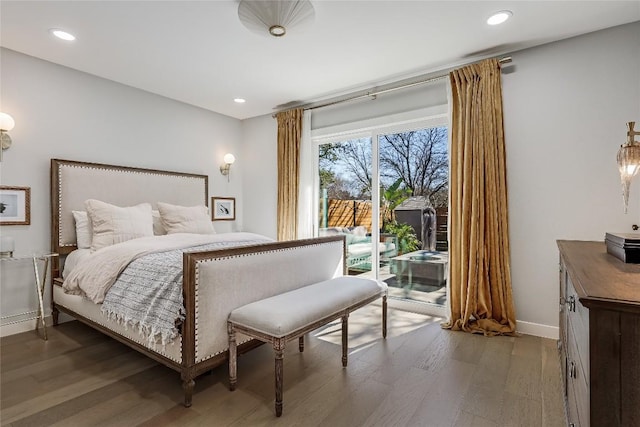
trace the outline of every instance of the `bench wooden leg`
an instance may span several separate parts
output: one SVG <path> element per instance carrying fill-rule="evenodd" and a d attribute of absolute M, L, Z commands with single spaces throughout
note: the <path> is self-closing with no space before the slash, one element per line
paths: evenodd
<path fill-rule="evenodd" d="M 236 389 L 237 379 L 237 351 L 236 334 L 232 324 L 229 321 L 228 325 L 229 347 L 229 388 L 232 392 Z"/>
<path fill-rule="evenodd" d="M 304 350 L 304 336 L 300 336 L 302 337 L 299 337 L 299 352 L 303 352 Z"/>
<path fill-rule="evenodd" d="M 387 296 L 385 295 L 383 296 L 382 307 L 382 330 L 383 338 L 385 338 L 386 340 L 387 332 Z"/>
<path fill-rule="evenodd" d="M 279 417 L 282 415 L 283 405 L 283 356 L 285 344 L 284 338 L 279 338 L 274 340 L 273 347 L 275 354 L 275 408 L 276 416 Z"/>
<path fill-rule="evenodd" d="M 348 314 L 342 316 L 342 363 L 343 367 L 346 367 L 348 362 Z"/>

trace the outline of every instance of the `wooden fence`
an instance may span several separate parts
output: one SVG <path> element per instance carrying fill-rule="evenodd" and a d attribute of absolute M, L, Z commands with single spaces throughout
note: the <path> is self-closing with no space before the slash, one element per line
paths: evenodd
<path fill-rule="evenodd" d="M 371 201 L 327 199 L 327 204 L 326 217 L 324 219 L 322 202 L 320 208 L 320 228 L 333 227 L 348 227 L 365 226 L 368 232 L 372 232 L 372 212 Z M 436 208 L 436 250 L 443 251 L 448 251 L 447 231 L 448 221 L 448 208 Z M 382 226 L 382 217 L 379 223 Z"/>
<path fill-rule="evenodd" d="M 372 209 L 370 201 L 348 200 L 328 199 L 326 223 L 326 227 L 348 227 L 365 226 L 370 233 L 372 224 Z M 320 218 L 321 227 L 324 227 L 323 212 L 323 208 L 321 205 Z"/>

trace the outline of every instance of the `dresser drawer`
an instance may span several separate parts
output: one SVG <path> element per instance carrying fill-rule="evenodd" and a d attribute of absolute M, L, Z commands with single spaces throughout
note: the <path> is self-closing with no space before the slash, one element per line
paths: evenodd
<path fill-rule="evenodd" d="M 583 363 L 585 356 L 579 354 L 578 341 L 571 339 L 571 334 L 568 343 L 567 360 L 567 392 L 573 399 L 575 406 L 574 413 L 578 416 L 569 422 L 575 422 L 576 419 L 580 421 L 576 424 L 582 427 L 590 426 L 590 402 L 588 378 L 588 372 Z"/>
<path fill-rule="evenodd" d="M 573 345 L 573 358 L 579 361 L 582 370 L 584 374 L 583 378 L 588 388 L 590 383 L 589 372 L 590 367 L 589 348 L 589 312 L 587 308 L 582 305 L 571 283 L 570 278 L 567 289 L 568 301 L 566 305 L 567 317 L 567 321 L 565 327 L 567 336 L 568 346 Z"/>
<path fill-rule="evenodd" d="M 567 294 L 567 286 L 568 274 L 563 262 L 562 257 L 560 257 L 559 274 L 560 291 L 559 300 L 559 347 L 561 351 L 566 353 L 567 338 L 566 333 L 566 329 L 568 313 Z"/>

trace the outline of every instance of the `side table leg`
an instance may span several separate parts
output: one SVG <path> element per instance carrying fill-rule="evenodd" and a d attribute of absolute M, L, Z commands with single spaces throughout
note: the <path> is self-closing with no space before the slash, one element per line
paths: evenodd
<path fill-rule="evenodd" d="M 38 257 L 33 257 L 33 261 L 35 281 L 36 289 L 38 297 L 39 302 L 39 306 L 37 315 L 36 320 L 36 326 L 35 330 L 37 334 L 39 327 L 41 323 L 43 334 L 43 339 L 48 340 L 46 328 L 44 307 L 43 300 L 44 285 L 46 280 L 46 273 L 48 269 L 48 258 L 44 258 L 44 270 L 42 280 L 40 274 L 38 267 Z"/>

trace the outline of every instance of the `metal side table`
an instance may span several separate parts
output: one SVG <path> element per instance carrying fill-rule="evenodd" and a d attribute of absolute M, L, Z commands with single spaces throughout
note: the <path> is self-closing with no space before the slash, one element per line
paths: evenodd
<path fill-rule="evenodd" d="M 20 255 L 8 257 L 0 257 L 0 262 L 22 262 L 31 260 L 33 264 L 35 284 L 39 305 L 37 314 L 35 331 L 39 335 L 40 325 L 42 328 L 42 333 L 41 337 L 45 340 L 48 340 L 45 321 L 43 295 L 44 297 L 44 289 L 48 272 L 50 259 L 60 255 L 56 253 L 44 252 L 27 255 Z M 42 269 L 39 268 L 39 262 L 43 261 Z"/>

